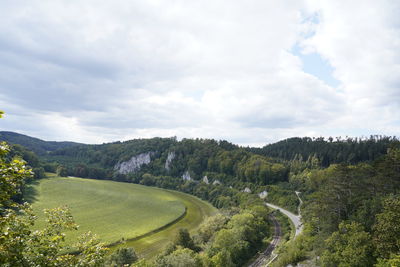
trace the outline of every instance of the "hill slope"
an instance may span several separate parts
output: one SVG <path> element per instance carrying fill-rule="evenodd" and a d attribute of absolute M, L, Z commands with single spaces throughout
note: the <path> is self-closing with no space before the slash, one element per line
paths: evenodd
<path fill-rule="evenodd" d="M 185 207 L 180 198 L 164 190 L 137 185 L 108 181 L 104 181 L 76 178 L 50 178 L 41 180 L 33 187 L 37 192 L 36 201 L 33 202 L 33 209 L 39 216 L 37 225 L 40 229 L 44 222 L 44 218 L 42 210 L 46 208 L 54 208 L 59 206 L 66 205 L 70 208 L 75 220 L 80 226 L 78 231 L 69 233 L 70 241 L 76 240 L 76 237 L 83 232 L 90 231 L 100 235 L 102 240 L 107 243 L 115 242 L 123 237 L 126 239 L 133 238 L 161 227 L 173 221 L 185 213 Z"/>
<path fill-rule="evenodd" d="M 46 141 L 36 138 L 21 134 L 13 132 L 4 131 L 0 131 L 0 141 L 5 141 L 12 144 L 18 144 L 23 146 L 39 155 L 44 155 L 48 152 L 53 151 L 64 148 L 80 145 L 83 144 L 72 142 L 68 142 Z"/>

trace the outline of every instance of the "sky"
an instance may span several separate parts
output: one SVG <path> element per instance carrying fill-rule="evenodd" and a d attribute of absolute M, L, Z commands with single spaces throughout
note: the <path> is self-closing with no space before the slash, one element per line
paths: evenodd
<path fill-rule="evenodd" d="M 400 135 L 400 15 L 400 0 L 332 0 L 328 1 L 306 0 L 261 0 L 143 1 L 129 0 L 100 1 L 2 0 L 0 6 L 0 109 L 7 113 L 0 121 L 0 131 L 14 131 L 47 140 L 99 143 L 139 138 L 163 137 L 224 139 L 240 145 L 260 146 L 294 136 L 339 136 Z"/>

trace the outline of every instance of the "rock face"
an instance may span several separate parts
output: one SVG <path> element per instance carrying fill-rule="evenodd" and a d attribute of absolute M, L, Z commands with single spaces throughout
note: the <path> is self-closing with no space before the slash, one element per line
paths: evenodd
<path fill-rule="evenodd" d="M 118 173 L 123 174 L 133 173 L 138 170 L 139 170 L 142 165 L 149 164 L 151 161 L 151 156 L 154 152 L 149 152 L 140 154 L 133 156 L 130 160 L 123 162 L 118 162 L 114 167 L 114 171 L 115 169 Z"/>
<path fill-rule="evenodd" d="M 222 184 L 219 180 L 215 180 L 213 183 L 213 185 L 221 185 Z"/>
<path fill-rule="evenodd" d="M 183 180 L 187 181 L 191 181 L 192 179 L 190 175 L 189 171 L 186 171 L 182 176 Z"/>
<path fill-rule="evenodd" d="M 170 169 L 170 165 L 172 161 L 175 157 L 175 155 L 176 157 L 175 152 L 169 152 L 165 163 L 165 169 L 169 171 Z"/>
<path fill-rule="evenodd" d="M 267 197 L 268 193 L 267 191 L 264 191 L 258 194 L 261 199 L 265 199 Z"/>
<path fill-rule="evenodd" d="M 204 176 L 202 180 L 205 184 L 209 184 L 209 181 L 207 176 Z"/>
<path fill-rule="evenodd" d="M 251 192 L 250 188 L 247 187 L 242 191 L 246 193 L 251 193 Z"/>

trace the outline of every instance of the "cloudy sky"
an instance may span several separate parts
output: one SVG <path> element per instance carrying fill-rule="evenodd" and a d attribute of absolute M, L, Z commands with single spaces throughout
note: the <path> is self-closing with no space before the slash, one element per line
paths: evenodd
<path fill-rule="evenodd" d="M 400 135 L 400 15 L 400 1 L 371 0 L 291 1 L 259 0 L 165 1 L 145 0 L 83 1 L 3 0 L 0 5 L 0 109 L 6 112 L 6 117 L 0 120 L 0 130 L 15 131 L 48 140 L 68 140 L 89 143 L 96 143 L 159 136 L 193 137 L 223 139 L 243 145 L 261 145 L 294 136 L 367 136 L 371 134 Z"/>

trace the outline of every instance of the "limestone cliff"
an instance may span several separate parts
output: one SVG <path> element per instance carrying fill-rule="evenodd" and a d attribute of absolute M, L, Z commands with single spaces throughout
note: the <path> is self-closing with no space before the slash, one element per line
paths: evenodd
<path fill-rule="evenodd" d="M 133 173 L 140 169 L 141 166 L 144 165 L 149 164 L 151 161 L 151 156 L 154 152 L 148 152 L 146 153 L 139 154 L 137 155 L 132 157 L 130 160 L 122 162 L 118 162 L 114 167 L 114 168 L 118 173 L 123 174 Z"/>
<path fill-rule="evenodd" d="M 190 175 L 189 171 L 186 171 L 182 176 L 183 180 L 187 181 L 191 181 L 192 179 Z"/>
<path fill-rule="evenodd" d="M 170 165 L 172 161 L 175 157 L 175 152 L 169 152 L 167 156 L 167 158 L 165 164 L 165 169 L 169 171 L 170 169 Z"/>

